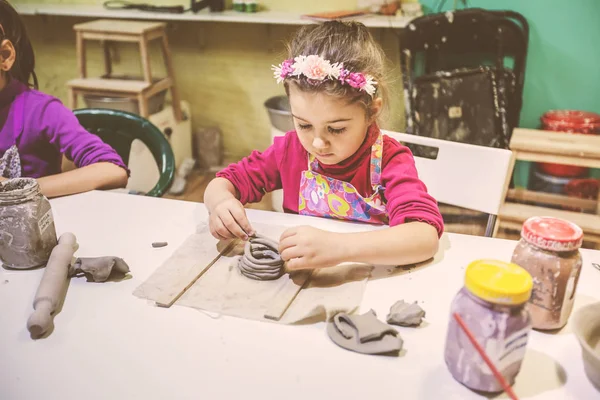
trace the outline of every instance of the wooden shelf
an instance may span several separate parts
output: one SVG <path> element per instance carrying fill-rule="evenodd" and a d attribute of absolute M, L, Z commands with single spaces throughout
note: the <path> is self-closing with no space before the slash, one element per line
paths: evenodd
<path fill-rule="evenodd" d="M 498 217 L 507 222 L 512 221 L 520 224 L 524 221 L 531 217 L 538 216 L 551 216 L 567 220 L 576 224 L 584 230 L 586 236 L 600 237 L 600 215 L 590 214 L 570 211 L 550 209 L 543 207 L 512 203 L 506 203 L 502 205 Z"/>
<path fill-rule="evenodd" d="M 573 207 L 580 208 L 584 211 L 589 212 L 596 212 L 598 202 L 596 200 L 588 199 L 583 199 L 564 195 L 521 189 L 508 189 L 507 198 L 516 202 L 532 202 L 558 206 Z"/>
<path fill-rule="evenodd" d="M 37 15 L 103 18 L 148 20 L 169 21 L 196 21 L 242 23 L 289 25 L 302 25 L 316 23 L 312 20 L 302 18 L 301 14 L 295 13 L 272 11 L 262 11 L 255 13 L 248 13 L 233 11 L 216 12 L 212 13 L 205 9 L 195 14 L 189 11 L 182 14 L 163 13 L 134 10 L 109 10 L 100 5 L 58 4 L 15 4 L 14 6 L 21 15 Z M 372 15 L 352 19 L 374 28 L 390 28 L 401 29 L 406 27 L 413 18 L 403 17 Z"/>
<path fill-rule="evenodd" d="M 68 82 L 68 85 L 76 89 L 89 90 L 101 90 L 107 92 L 126 92 L 134 94 L 142 93 L 142 92 L 150 87 L 151 83 L 143 81 L 126 80 L 116 79 L 90 78 L 77 78 Z"/>

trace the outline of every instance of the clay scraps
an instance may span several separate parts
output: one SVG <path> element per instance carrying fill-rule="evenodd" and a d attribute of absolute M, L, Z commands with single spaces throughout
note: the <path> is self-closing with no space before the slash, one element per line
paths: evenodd
<path fill-rule="evenodd" d="M 157 248 L 166 247 L 168 244 L 168 242 L 153 242 L 152 245 L 153 248 Z"/>
<path fill-rule="evenodd" d="M 278 244 L 274 241 L 268 238 L 259 235 L 255 235 L 248 240 L 245 244 L 244 253 L 240 258 L 238 262 L 238 267 L 241 274 L 249 278 L 257 280 L 275 280 L 281 277 L 285 273 L 284 263 L 278 251 Z"/>
<path fill-rule="evenodd" d="M 110 256 L 105 257 L 85 258 L 77 258 L 70 270 L 70 276 L 85 274 L 87 276 L 92 278 L 94 282 L 105 282 L 113 273 L 121 276 L 127 274 L 130 270 L 126 262 L 121 258 Z"/>
<path fill-rule="evenodd" d="M 338 313 L 334 317 L 327 325 L 327 332 L 330 338 L 334 343 L 343 348 L 352 351 L 365 354 L 374 354 L 397 355 L 401 350 L 403 345 L 403 341 L 398 332 L 393 328 L 377 319 L 376 313 L 372 310 L 362 315 L 351 315 L 344 313 Z"/>
<path fill-rule="evenodd" d="M 411 326 L 419 326 L 425 316 L 425 312 L 416 302 L 412 303 L 407 303 L 403 300 L 398 301 L 391 307 L 386 319 L 387 323 L 406 327 Z"/>

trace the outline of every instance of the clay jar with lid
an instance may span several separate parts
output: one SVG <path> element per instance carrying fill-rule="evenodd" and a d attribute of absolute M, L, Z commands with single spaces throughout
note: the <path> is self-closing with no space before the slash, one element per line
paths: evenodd
<path fill-rule="evenodd" d="M 456 380 L 472 390 L 490 393 L 500 393 L 503 389 L 481 356 L 453 316 L 455 312 L 459 314 L 479 344 L 510 385 L 514 384 L 524 357 L 531 327 L 531 320 L 526 306 L 531 294 L 532 284 L 532 277 L 527 271 L 515 264 L 493 260 L 478 260 L 468 265 L 465 275 L 464 286 L 456 295 L 452 303 L 445 348 L 445 362 L 452 375 Z"/>
<path fill-rule="evenodd" d="M 27 269 L 42 266 L 48 261 L 51 251 L 57 243 L 57 238 L 50 202 L 41 194 L 38 182 L 31 178 L 17 178 L 0 183 L 0 259 L 5 267 L 17 269 Z"/>
<path fill-rule="evenodd" d="M 521 239 L 513 252 L 512 261 L 527 270 L 533 276 L 533 291 L 529 303 L 529 309 L 531 314 L 533 328 L 541 330 L 552 330 L 564 327 L 573 309 L 574 299 L 582 265 L 582 259 L 579 251 L 583 238 L 583 233 L 580 227 L 573 223 L 552 217 L 534 217 L 527 220 L 523 225 L 521 233 Z"/>

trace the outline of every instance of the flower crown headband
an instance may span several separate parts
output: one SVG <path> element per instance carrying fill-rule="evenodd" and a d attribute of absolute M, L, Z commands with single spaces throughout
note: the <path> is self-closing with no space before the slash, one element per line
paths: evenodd
<path fill-rule="evenodd" d="M 329 79 L 333 80 L 337 80 L 343 84 L 346 84 L 360 91 L 364 91 L 372 97 L 375 93 L 377 83 L 371 75 L 355 72 L 351 72 L 343 67 L 343 63 L 331 63 L 318 55 L 310 55 L 308 56 L 300 56 L 283 61 L 279 66 L 271 66 L 278 84 L 282 82 L 288 77 L 303 75 L 309 79 L 315 81 L 321 81 Z"/>

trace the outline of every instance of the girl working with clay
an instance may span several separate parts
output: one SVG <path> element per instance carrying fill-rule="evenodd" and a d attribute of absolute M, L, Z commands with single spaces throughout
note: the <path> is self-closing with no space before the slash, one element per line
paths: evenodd
<path fill-rule="evenodd" d="M 331 233 L 308 226 L 295 227 L 284 232 L 280 239 L 279 250 L 289 269 L 319 268 L 333 266 L 343 262 L 360 262 L 384 265 L 404 265 L 427 260 L 438 250 L 438 240 L 443 231 L 443 221 L 436 202 L 427 192 L 425 185 L 419 180 L 412 155 L 409 149 L 381 133 L 377 123 L 385 98 L 384 71 L 385 55 L 363 24 L 334 21 L 303 27 L 289 45 L 289 58 L 274 69 L 276 79 L 284 84 L 290 103 L 296 130 L 275 138 L 273 145 L 263 152 L 253 151 L 251 155 L 219 172 L 207 188 L 204 200 L 209 211 L 211 232 L 218 240 L 236 237 L 246 240 L 255 233 L 246 216 L 243 204 L 260 201 L 264 193 L 283 188 L 283 207 L 286 212 L 379 224 L 388 224 L 390 228 L 360 233 Z"/>
<path fill-rule="evenodd" d="M 43 194 L 49 197 L 65 195 L 97 189 L 105 189 L 125 187 L 128 177 L 128 171 L 122 160 L 116 152 L 95 135 L 88 132 L 79 124 L 75 116 L 55 98 L 37 91 L 37 80 L 34 70 L 34 53 L 23 23 L 15 10 L 6 0 L 0 0 L 0 181 L 7 179 L 21 177 L 30 177 L 37 178 Z M 76 165 L 77 169 L 67 172 L 61 173 L 61 163 L 63 154 Z"/>

